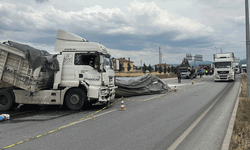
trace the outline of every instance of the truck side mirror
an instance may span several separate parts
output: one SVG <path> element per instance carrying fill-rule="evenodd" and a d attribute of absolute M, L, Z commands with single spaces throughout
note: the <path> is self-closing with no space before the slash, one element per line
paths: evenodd
<path fill-rule="evenodd" d="M 119 61 L 120 60 L 116 59 L 116 71 L 119 71 L 120 67 L 119 69 L 120 66 Z"/>
<path fill-rule="evenodd" d="M 233 68 L 237 67 L 236 66 L 235 62 L 234 64 L 233 62 Z"/>

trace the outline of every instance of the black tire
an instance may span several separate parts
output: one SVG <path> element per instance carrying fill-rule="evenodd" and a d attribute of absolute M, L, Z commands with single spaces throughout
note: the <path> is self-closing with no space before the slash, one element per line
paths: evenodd
<path fill-rule="evenodd" d="M 12 95 L 11 91 L 7 90 L 0 90 L 0 111 L 7 111 L 12 109 L 18 105 L 16 104 L 14 98 L 15 100 L 13 93 Z"/>
<path fill-rule="evenodd" d="M 74 89 L 70 89 L 66 94 L 65 99 L 65 103 L 68 108 L 72 110 L 80 110 L 83 106 L 83 105 L 87 103 L 87 99 L 85 91 L 81 90 L 83 89 L 76 88 L 72 88 Z"/>

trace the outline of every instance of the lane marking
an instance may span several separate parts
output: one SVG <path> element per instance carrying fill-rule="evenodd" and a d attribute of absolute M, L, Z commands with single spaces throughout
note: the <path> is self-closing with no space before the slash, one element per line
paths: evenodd
<path fill-rule="evenodd" d="M 117 110 L 118 109 L 114 109 L 100 114 L 94 115 L 92 115 L 98 112 L 100 112 L 100 110 L 86 117 L 82 118 L 77 121 L 75 121 L 64 126 L 62 126 L 56 129 L 43 134 L 41 134 L 37 136 L 27 139 L 23 141 L 18 142 L 18 143 L 7 146 L 1 149 L 2 150 L 16 146 L 25 142 L 31 141 L 32 140 L 37 139 L 48 134 L 50 134 L 61 129 L 66 128 L 79 123 L 89 120 L 93 118 L 95 119 L 97 117 L 113 112 Z"/>

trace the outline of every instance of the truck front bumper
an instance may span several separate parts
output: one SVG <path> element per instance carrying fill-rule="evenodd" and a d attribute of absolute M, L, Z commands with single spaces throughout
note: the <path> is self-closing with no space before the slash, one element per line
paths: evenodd
<path fill-rule="evenodd" d="M 217 81 L 223 81 L 234 80 L 234 76 L 231 74 L 215 74 L 214 76 L 214 80 Z"/>
<path fill-rule="evenodd" d="M 103 88 L 101 88 L 99 94 L 100 92 L 99 101 L 100 102 L 106 102 L 114 99 L 115 97 L 115 88 L 117 88 L 117 86 L 113 86 L 115 87 Z"/>

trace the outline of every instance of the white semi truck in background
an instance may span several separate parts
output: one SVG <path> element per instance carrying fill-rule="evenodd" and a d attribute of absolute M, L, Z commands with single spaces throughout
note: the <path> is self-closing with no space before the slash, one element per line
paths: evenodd
<path fill-rule="evenodd" d="M 235 69 L 235 73 L 237 74 L 241 73 L 241 69 L 239 63 L 234 63 L 236 64 Z"/>
<path fill-rule="evenodd" d="M 247 64 L 242 64 L 241 67 L 241 71 L 242 73 L 246 73 L 247 71 Z"/>
<path fill-rule="evenodd" d="M 240 59 L 241 58 L 235 58 L 235 65 L 236 63 L 235 68 L 235 73 L 237 74 L 241 73 Z"/>
<path fill-rule="evenodd" d="M 235 62 L 234 53 L 230 52 L 232 53 L 222 53 L 214 54 L 214 81 L 234 81 L 235 79 Z"/>
<path fill-rule="evenodd" d="M 113 61 L 108 50 L 101 44 L 90 42 L 79 36 L 62 30 L 58 30 L 54 53 L 55 52 L 59 54 L 51 56 L 48 52 L 35 49 L 29 46 L 10 41 L 6 42 L 0 44 L 0 111 L 6 111 L 11 109 L 20 104 L 58 105 L 62 105 L 65 104 L 70 110 L 79 110 L 90 104 L 99 103 L 106 104 L 115 98 L 115 79 Z M 116 69 L 119 69 L 119 62 L 116 62 Z"/>

